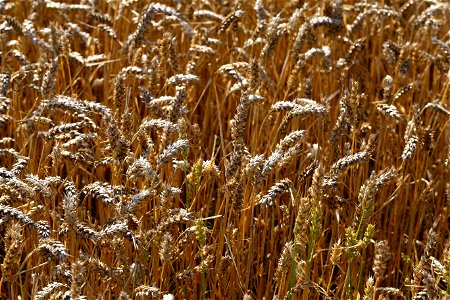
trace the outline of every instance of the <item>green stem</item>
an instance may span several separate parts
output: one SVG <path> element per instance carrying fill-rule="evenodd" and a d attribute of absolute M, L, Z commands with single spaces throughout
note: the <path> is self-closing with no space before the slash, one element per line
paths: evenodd
<path fill-rule="evenodd" d="M 22 277 L 23 276 L 19 275 L 19 282 L 20 286 L 21 294 L 22 299 L 25 299 L 24 291 L 22 281 Z"/>
<path fill-rule="evenodd" d="M 326 290 L 327 294 L 329 293 L 330 289 L 333 276 L 335 265 L 333 265 L 331 269 L 331 270 L 328 283 L 327 285 L 327 289 Z"/>
<path fill-rule="evenodd" d="M 352 272 L 352 265 L 353 259 L 349 259 L 348 270 L 347 274 L 346 275 L 345 281 L 343 286 L 344 288 L 341 294 L 341 299 L 346 299 L 349 297 L 345 297 L 345 294 L 349 295 L 351 294 L 352 284 L 351 280 Z"/>
<path fill-rule="evenodd" d="M 353 294 L 354 286 L 353 288 L 352 279 L 352 268 L 350 268 L 349 273 L 349 279 L 347 291 L 347 295 L 350 296 Z"/>
<path fill-rule="evenodd" d="M 202 291 L 201 292 L 203 296 L 203 299 L 206 300 L 206 277 L 203 265 L 202 263 L 202 288 L 201 286 Z M 202 256 L 202 260 L 203 262 L 203 258 Z"/>
<path fill-rule="evenodd" d="M 293 289 L 295 285 L 296 273 L 296 261 L 295 259 L 292 259 L 292 265 L 290 274 L 289 279 L 289 284 L 288 295 L 287 293 L 288 300 L 292 300 L 292 289 Z M 294 258 L 296 257 L 297 250 L 295 248 L 297 247 L 294 247 L 293 253 L 292 256 Z"/>
<path fill-rule="evenodd" d="M 361 258 L 361 263 L 358 277 L 357 290 L 359 290 L 361 282 L 363 269 L 365 260 L 366 248 L 364 248 L 363 251 Z"/>

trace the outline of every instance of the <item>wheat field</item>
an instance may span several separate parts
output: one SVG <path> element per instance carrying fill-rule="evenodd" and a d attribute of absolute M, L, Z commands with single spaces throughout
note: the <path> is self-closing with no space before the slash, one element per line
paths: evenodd
<path fill-rule="evenodd" d="M 58 2 L 50 0 L 2 0 L 0 4 L 0 299 L 331 299 L 450 299 L 450 3 L 446 0 L 317 1 L 285 0 L 160 0 L 91 0 Z"/>

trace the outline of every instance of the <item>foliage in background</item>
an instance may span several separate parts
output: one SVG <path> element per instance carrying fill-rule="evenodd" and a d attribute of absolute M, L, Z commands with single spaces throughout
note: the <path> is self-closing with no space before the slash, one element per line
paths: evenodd
<path fill-rule="evenodd" d="M 122 299 L 449 299 L 450 290 L 450 90 L 450 5 L 446 0 L 372 1 L 245 1 L 241 0 L 143 1 L 0 1 L 0 299 Z"/>

